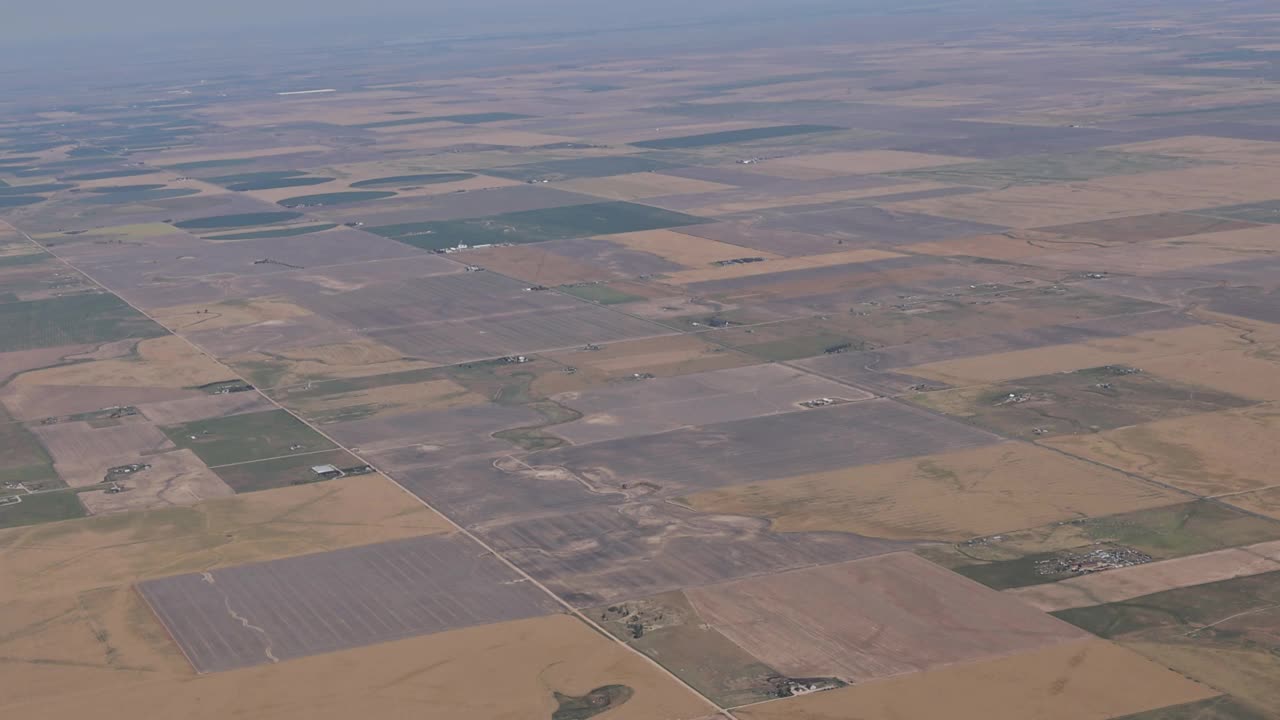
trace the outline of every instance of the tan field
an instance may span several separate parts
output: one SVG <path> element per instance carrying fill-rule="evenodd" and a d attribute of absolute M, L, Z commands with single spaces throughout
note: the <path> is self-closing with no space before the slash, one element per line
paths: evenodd
<path fill-rule="evenodd" d="M 1065 436 L 1042 441 L 1047 445 L 1129 472 L 1146 476 L 1203 496 L 1214 496 L 1261 489 L 1277 485 L 1275 469 L 1280 463 L 1280 444 L 1275 441 L 1280 435 L 1280 406 L 1269 404 L 1236 410 L 1165 420 L 1089 435 Z"/>
<path fill-rule="evenodd" d="M 578 369 L 574 375 L 556 373 L 539 376 L 533 383 L 532 388 L 539 393 L 547 395 L 582 389 L 589 386 L 623 378 L 638 372 L 647 372 L 659 377 L 670 377 L 705 371 L 740 367 L 756 364 L 759 360 L 743 353 L 723 348 L 692 335 L 678 335 L 607 344 L 598 351 L 573 350 L 559 351 L 543 354 L 549 359 Z"/>
<path fill-rule="evenodd" d="M 145 510 L 176 506 L 192 505 L 206 500 L 234 495 L 234 491 L 189 450 L 183 449 L 140 458 L 152 467 L 146 470 L 121 479 L 118 483 L 126 491 L 112 494 L 101 491 L 79 493 L 79 498 L 89 513 L 96 515 L 114 512 Z"/>
<path fill-rule="evenodd" d="M 1258 400 L 1280 400 L 1280 344 L 1259 344 L 1249 346 L 1148 359 L 1143 361 L 1143 369 L 1162 377 Z"/>
<path fill-rule="evenodd" d="M 1170 156 L 1184 157 L 1218 163 L 1274 166 L 1280 166 L 1280 142 L 1274 142 L 1221 137 L 1190 135 L 1108 147 L 1108 150 L 1137 153 L 1149 153 Z"/>
<path fill-rule="evenodd" d="M 1135 642 L 1124 642 L 1124 645 L 1161 664 L 1187 676 L 1192 677 L 1261 708 L 1280 708 L 1280 685 L 1274 681 L 1280 673 L 1280 658 L 1263 646 L 1255 650 L 1243 649 L 1239 647 L 1210 647 L 1191 641 L 1184 643 Z"/>
<path fill-rule="evenodd" d="M 739 264 L 720 267 L 702 268 L 668 273 L 664 279 L 667 283 L 680 285 L 708 281 L 753 276 L 794 270 L 833 266 L 846 264 L 868 262 L 903 256 L 899 253 L 875 249 L 858 249 L 810 256 L 775 259 L 759 263 Z M 743 248 L 741 256 L 752 256 L 752 251 Z"/>
<path fill-rule="evenodd" d="M 149 163 L 161 165 L 170 165 L 213 161 L 246 159 L 267 157 L 309 152 L 326 152 L 330 150 L 326 145 L 296 145 L 292 146 L 275 147 L 248 152 L 244 151 L 206 152 L 185 152 L 181 150 L 146 155 Z"/>
<path fill-rule="evenodd" d="M 1280 486 L 1231 495 L 1223 499 L 1227 503 L 1245 510 L 1280 520 Z"/>
<path fill-rule="evenodd" d="M 939 183 L 921 181 L 902 184 L 792 196 L 762 195 L 754 199 L 727 202 L 695 208 L 687 212 L 691 214 L 705 216 L 715 216 L 800 205 L 813 205 L 904 193 L 939 189 L 952 186 Z"/>
<path fill-rule="evenodd" d="M 796 156 L 767 160 L 752 166 L 774 175 L 778 169 L 786 172 L 793 168 L 823 171 L 826 177 L 831 177 L 858 174 L 873 174 L 971 162 L 975 161 L 970 158 L 891 150 L 872 150 L 868 151 L 836 152 Z"/>
<path fill-rule="evenodd" d="M 323 416 L 352 408 L 371 408 L 380 418 L 420 410 L 440 410 L 463 407 L 486 403 L 488 398 L 472 392 L 452 380 L 442 379 L 418 383 L 384 386 L 363 390 L 313 397 L 305 397 L 292 401 L 286 401 L 287 406 L 305 417 Z"/>
<path fill-rule="evenodd" d="M 1099 516 L 1171 504 L 1185 500 L 1185 496 L 1062 455 L 1018 442 L 1000 445 L 703 492 L 684 497 L 683 502 L 700 511 L 770 518 L 772 529 L 779 532 L 836 531 L 889 539 L 956 541 L 1087 516 Z"/>
<path fill-rule="evenodd" d="M 295 304 L 279 298 L 253 298 L 253 299 L 206 304 L 195 304 L 160 308 L 149 312 L 153 319 L 175 332 L 189 332 L 250 325 L 264 322 L 310 316 L 311 312 Z"/>
<path fill-rule="evenodd" d="M 117 425 L 95 428 L 85 422 L 70 422 L 35 426 L 31 428 L 51 457 L 58 474 L 71 487 L 83 487 L 101 483 L 109 467 L 146 461 L 150 456 L 175 449 L 172 443 L 157 427 L 137 416 L 122 419 Z"/>
<path fill-rule="evenodd" d="M 185 340 L 176 336 L 166 336 L 139 341 L 136 346 L 133 357 L 98 360 L 32 371 L 19 376 L 13 380 L 14 385 L 98 386 L 179 388 L 197 386 L 229 379 L 226 368 L 195 349 Z"/>
<path fill-rule="evenodd" d="M 688 235 L 669 230 L 655 230 L 606 236 L 607 241 L 621 244 L 631 249 L 654 254 L 690 268 L 703 268 L 717 261 L 746 257 L 761 257 L 772 260 L 779 259 L 778 255 L 741 246 Z"/>
<path fill-rule="evenodd" d="M 1053 583 L 1010 589 L 1005 592 L 1045 612 L 1050 612 L 1122 601 L 1168 590 L 1280 570 L 1280 541 L 1272 541 L 1239 548 L 1232 548 L 1071 578 Z"/>
<path fill-rule="evenodd" d="M 1271 167 L 1242 166 L 1214 166 L 1147 173 L 1075 183 L 1017 187 L 989 192 L 893 203 L 886 206 L 896 210 L 938 215 L 1021 228 L 1031 228 L 1145 214 L 1257 202 L 1272 199 L 1275 193 L 1270 186 L 1275 172 Z"/>
<path fill-rule="evenodd" d="M 1219 693 L 1146 660 L 1138 654 L 1102 640 L 1084 640 L 994 660 L 957 665 L 866 684 L 767 703 L 736 711 L 745 720 L 898 720 L 945 717 L 954 720 L 1108 720 L 1137 712 L 1213 697 Z"/>
<path fill-rule="evenodd" d="M 1189 238 L 1170 241 L 1143 242 L 1125 246 L 1096 249 L 1076 250 L 1037 257 L 1035 261 L 1038 265 L 1059 270 L 1090 272 L 1097 268 L 1106 268 L 1108 272 L 1142 276 L 1193 270 L 1199 267 L 1233 262 L 1270 253 L 1269 249 L 1250 249 L 1244 245 L 1232 247 L 1217 247 Z"/>
<path fill-rule="evenodd" d="M 13 717 L 82 718 L 86 713 L 108 720 L 142 717 L 182 717 L 194 720 L 250 717 L 260 720 L 281 720 L 305 717 L 317 720 L 348 720 L 353 717 L 406 718 L 433 715 L 447 707 L 449 716 L 471 720 L 521 720 L 550 717 L 558 706 L 554 693 L 580 697 L 606 685 L 625 685 L 633 691 L 628 699 L 607 713 L 608 720 L 691 720 L 712 715 L 712 707 L 646 661 L 569 616 L 559 615 L 471 628 L 231 672 L 181 677 L 170 673 L 128 674 L 112 686 L 84 686 L 77 680 L 101 671 L 76 668 L 61 672 L 63 685 L 38 698 L 29 697 L 0 706 Z M 35 665 L 17 665 L 8 682 L 23 685 L 45 669 Z"/>
<path fill-rule="evenodd" d="M 108 515 L 0 531 L 0 586 L 21 589 L 24 597 L 60 596 L 108 585 L 128 584 L 139 580 L 449 531 L 449 524 L 385 478 L 376 474 L 346 478 L 340 481 L 297 486 L 211 500 L 190 506 Z"/>
<path fill-rule="evenodd" d="M 433 367 L 432 363 L 404 358 L 403 354 L 386 345 L 367 339 L 359 339 L 352 342 L 277 350 L 270 353 L 251 352 L 227 358 L 227 363 L 233 367 L 250 372 L 265 370 L 273 380 L 269 385 L 275 387 L 320 379 L 361 377 Z"/>
<path fill-rule="evenodd" d="M 371 169 L 347 174 L 330 182 L 307 186 L 247 191 L 246 194 L 271 203 L 300 196 L 325 193 L 369 190 L 398 192 L 397 198 L 425 197 L 456 192 L 520 185 L 520 181 L 487 176 L 478 176 L 454 182 L 417 185 L 411 182 L 404 183 L 405 188 L 414 187 L 410 190 L 395 186 L 363 188 L 351 188 L 349 183 L 401 174 L 387 169 Z M 313 175 L 328 176 L 327 169 L 322 168 L 312 172 Z"/>
<path fill-rule="evenodd" d="M 556 183 L 554 188 L 615 200 L 628 201 L 661 196 L 691 194 L 734 189 L 730 185 L 651 172 L 618 175 L 600 178 L 578 178 Z"/>
<path fill-rule="evenodd" d="M 6 380 L 12 375 L 57 364 L 65 358 L 94 349 L 92 345 L 71 345 L 54 347 L 15 351 L 0 353 L 0 381 Z"/>
<path fill-rule="evenodd" d="M 1095 246 L 1099 242 L 1095 240 L 1080 240 L 1056 233 L 1028 230 L 1015 230 L 1006 233 L 898 246 L 898 251 L 930 255 L 978 257 L 1001 260 L 1010 260 L 1036 256 L 1075 248 Z"/>
<path fill-rule="evenodd" d="M 1219 349 L 1240 349 L 1249 345 L 1239 337 L 1240 333 L 1232 328 L 1210 325 L 1198 325 L 1189 327 L 1140 333 L 1118 338 L 1106 338 L 1089 341 L 930 363 L 903 369 L 902 372 L 959 386 L 989 383 L 1114 364 L 1144 364 L 1153 359 Z"/>
<path fill-rule="evenodd" d="M 551 286 L 583 282 L 605 281 L 614 277 L 607 268 L 584 261 L 559 255 L 530 244 L 513 246 L 472 249 L 454 256 L 468 263 L 527 282 Z"/>

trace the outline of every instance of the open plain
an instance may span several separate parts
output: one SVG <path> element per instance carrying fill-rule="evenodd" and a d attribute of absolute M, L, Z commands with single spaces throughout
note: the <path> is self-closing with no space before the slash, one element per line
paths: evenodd
<path fill-rule="evenodd" d="M 1280 720 L 1280 442 L 1280 12 L 1262 0 L 1040 3 L 906 0 L 900 3 L 770 2 L 587 10 L 567 19 L 552 4 L 519 3 L 468 28 L 442 18 L 329 28 L 306 12 L 237 46 L 165 36 L 76 71 L 65 53 L 0 74 L 0 717 L 31 718 L 611 720 Z"/>

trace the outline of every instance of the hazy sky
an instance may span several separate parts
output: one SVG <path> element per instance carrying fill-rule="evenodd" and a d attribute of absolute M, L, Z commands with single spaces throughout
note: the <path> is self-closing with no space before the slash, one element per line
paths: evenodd
<path fill-rule="evenodd" d="M 472 32 L 483 31 L 487 25 L 526 21 L 582 26 L 596 23 L 609 24 L 675 20 L 731 11 L 746 11 L 793 6 L 832 4 L 832 0 L 297 0 L 2 0 L 7 7 L 0 28 L 0 39 L 39 42 L 89 36 L 116 36 L 163 32 L 207 32 L 249 27 L 268 27 L 295 22 L 306 23 L 344 21 L 363 23 L 371 19 L 409 17 L 423 25 L 422 29 L 461 29 Z"/>

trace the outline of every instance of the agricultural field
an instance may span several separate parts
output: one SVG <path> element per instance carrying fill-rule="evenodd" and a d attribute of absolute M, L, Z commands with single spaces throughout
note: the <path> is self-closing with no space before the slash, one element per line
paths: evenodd
<path fill-rule="evenodd" d="M 317 6 L 283 43 L 245 43 L 203 23 L 204 43 L 157 31 L 146 45 L 86 42 L 47 61 L 37 32 L 20 51 L 38 72 L 0 73 L 0 635 L 0 716 L 19 718 L 455 718 L 477 720 L 1280 720 L 1280 480 L 1280 259 L 1276 258 L 1280 210 L 1280 12 L 1256 0 L 1203 3 L 900 3 L 883 13 L 866 4 L 765 1 L 556 16 L 558 8 L 514 2 L 498 14 L 462 7 L 444 22 L 412 7 L 393 22 L 364 23 L 371 8 L 352 7 L 339 27 Z"/>

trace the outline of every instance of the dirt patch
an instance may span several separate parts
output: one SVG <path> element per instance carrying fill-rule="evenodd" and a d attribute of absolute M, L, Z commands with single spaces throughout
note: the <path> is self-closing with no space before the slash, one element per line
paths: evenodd
<path fill-rule="evenodd" d="M 1159 213 L 1099 221 L 1040 228 L 1044 231 L 1114 242 L 1127 243 L 1174 238 L 1209 233 L 1215 233 L 1256 227 L 1251 223 L 1178 213 Z"/>
<path fill-rule="evenodd" d="M 420 410 L 444 410 L 486 403 L 488 398 L 472 392 L 448 378 L 417 383 L 389 385 L 354 391 L 308 397 L 290 402 L 290 407 L 304 416 L 321 423 L 346 421 L 371 417 L 388 417 Z"/>
<path fill-rule="evenodd" d="M 348 342 L 271 351 L 246 353 L 228 358 L 227 363 L 246 374 L 258 387 L 276 387 L 314 380 L 361 377 L 433 367 L 433 363 L 406 358 L 403 352 L 372 340 L 360 339 Z"/>
<path fill-rule="evenodd" d="M 834 677 L 852 683 L 929 669 L 942 665 L 1020 652 L 1084 637 L 1079 631 L 1054 621 L 1007 596 L 1002 596 L 911 554 L 892 554 L 828 567 L 794 571 L 715 586 L 687 589 L 686 594 L 705 620 L 751 654 L 790 677 Z"/>
<path fill-rule="evenodd" d="M 1051 612 L 1127 600 L 1168 590 L 1280 570 L 1280 540 L 1235 548 L 1129 567 L 1067 579 L 1055 583 L 1011 589 L 1005 592 L 1046 612 Z"/>
<path fill-rule="evenodd" d="M 1272 404 L 1237 410 L 1166 420 L 1084 436 L 1066 436 L 1044 441 L 1048 445 L 1125 471 L 1147 476 L 1203 496 L 1214 496 L 1275 486 L 1275 468 L 1280 461 L 1280 446 L 1273 441 L 1280 429 L 1280 408 Z"/>
<path fill-rule="evenodd" d="M 545 353 L 544 357 L 566 366 L 576 368 L 572 375 L 559 371 L 539 376 L 533 383 L 533 389 L 544 396 L 623 379 L 636 373 L 648 373 L 657 377 L 671 377 L 706 371 L 752 365 L 759 361 L 750 356 L 715 345 L 694 335 L 675 335 L 663 337 L 599 345 L 599 350 L 578 349 Z"/>
<path fill-rule="evenodd" d="M 108 469 L 115 466 L 147 462 L 151 456 L 172 450 L 174 446 L 158 428 L 135 417 L 123 419 L 116 424 L 104 427 L 92 427 L 88 422 L 66 422 L 49 425 L 38 425 L 31 428 L 52 457 L 59 476 L 71 487 L 82 487 L 101 483 Z"/>
<path fill-rule="evenodd" d="M 198 331 L 240 326 L 307 316 L 310 312 L 286 300 L 277 298 L 255 298 L 250 300 L 231 301 L 209 304 L 199 304 L 176 306 L 152 310 L 150 314 L 156 321 L 177 332 Z"/>
<path fill-rule="evenodd" d="M 1004 233 L 897 246 L 900 251 L 931 255 L 973 257 L 1000 260 L 1012 260 L 1046 254 L 1060 250 L 1094 246 L 1095 242 L 1061 234 L 1031 230 L 1012 230 Z"/>
<path fill-rule="evenodd" d="M 259 394 L 255 392 L 237 392 L 218 395 L 201 393 L 193 397 L 159 402 L 145 402 L 135 401 L 143 415 L 157 425 L 172 425 L 215 417 L 222 417 L 252 412 L 259 412 L 274 409 L 272 405 Z"/>
<path fill-rule="evenodd" d="M 0 391 L 0 400 L 16 419 L 30 421 L 96 411 L 112 407 L 135 406 L 153 402 L 160 403 L 195 397 L 206 397 L 200 391 L 174 388 L 82 386 L 72 385 L 41 385 L 13 384 Z"/>
<path fill-rule="evenodd" d="M 681 285 L 816 268 L 823 268 L 856 263 L 865 263 L 902 257 L 899 253 L 875 249 L 857 249 L 802 257 L 782 258 L 742 264 L 735 264 L 719 267 L 694 269 L 670 273 L 664 276 L 664 282 Z M 750 252 L 738 257 L 751 257 Z"/>
<path fill-rule="evenodd" d="M 149 468 L 119 478 L 116 485 L 122 488 L 121 492 L 94 491 L 79 493 L 78 497 L 90 514 L 95 515 L 114 512 L 143 510 L 196 504 L 204 500 L 230 496 L 234 491 L 187 449 L 177 451 L 147 456 L 145 461 Z"/>
<path fill-rule="evenodd" d="M 760 257 L 774 261 L 780 257 L 772 253 L 755 250 L 668 230 L 650 231 L 612 235 L 608 236 L 609 241 L 623 245 L 631 249 L 653 254 L 689 268 L 703 268 L 716 262 L 746 257 Z"/>
<path fill-rule="evenodd" d="M 784 209 L 789 207 L 838 203 L 861 199 L 869 199 L 882 196 L 938 190 L 953 187 L 942 183 L 924 182 L 910 182 L 883 186 L 809 193 L 798 195 L 781 195 L 774 193 L 763 193 L 751 198 L 725 201 L 684 210 L 690 214 L 701 216 L 713 216 L 728 215 L 774 209 Z"/>
<path fill-rule="evenodd" d="M 23 374 L 12 382 L 16 385 L 94 386 L 180 388 L 197 386 L 229 379 L 225 367 L 194 349 L 186 340 L 175 336 L 165 336 L 139 341 L 132 357 L 95 361 L 37 370 Z"/>
<path fill-rule="evenodd" d="M 1197 325 L 1183 328 L 1136 333 L 1125 337 L 1096 339 L 1083 342 L 944 361 L 901 368 L 902 372 L 956 385 L 980 384 L 1106 365 L 1128 365 L 1140 367 L 1149 359 L 1226 348 L 1240 348 L 1247 345 L 1236 330 L 1218 325 Z"/>
<path fill-rule="evenodd" d="M 191 572 L 450 530 L 447 522 L 378 474 L 325 483 L 284 488 L 244 496 L 213 499 L 195 505 L 104 516 L 0 531 L 0 579 L 6 587 L 22 587 L 27 597 L 57 595 L 178 573 Z"/>
<path fill-rule="evenodd" d="M 900 540 L 960 540 L 1086 516 L 1098 516 L 1179 502 L 1183 496 L 1074 459 L 1023 444 L 1009 443 L 988 447 L 725 488 L 686 496 L 682 501 L 699 511 L 768 518 L 777 532 L 833 531 Z"/>
<path fill-rule="evenodd" d="M 1226 164 L 1260 165 L 1270 167 L 1280 167 L 1280 142 L 1200 135 L 1189 135 L 1115 146 L 1107 149 L 1135 153 L 1149 153 L 1170 156 L 1184 157 Z"/>
<path fill-rule="evenodd" d="M 491 271 L 531 283 L 552 286 L 584 282 L 604 281 L 614 278 L 615 274 L 605 267 L 551 252 L 535 244 L 469 250 L 455 257 L 469 264 L 477 265 Z"/>
<path fill-rule="evenodd" d="M 745 720 L 837 720 L 854 717 L 864 720 L 893 720 L 944 716 L 955 720 L 1105 720 L 1160 707 L 1208 698 L 1219 694 L 1151 662 L 1133 652 L 1102 640 L 1084 640 L 988 661 L 958 665 L 867 684 L 769 703 L 737 711 Z"/>
<path fill-rule="evenodd" d="M 202 677 L 165 678 L 146 682 L 123 682 L 107 688 L 79 688 L 74 681 L 29 705 L 51 720 L 82 717 L 88 709 L 111 720 L 148 715 L 173 715 L 202 720 L 244 715 L 267 720 L 283 720 L 301 713 L 315 718 L 369 717 L 413 717 L 425 707 L 446 707 L 461 718 L 522 717 L 550 719 L 561 705 L 556 696 L 583 697 L 604 686 L 623 685 L 631 690 L 630 698 L 608 710 L 608 720 L 691 720 L 712 715 L 712 707 L 643 660 L 568 616 L 554 616 L 471 628 L 289 662 Z M 42 669 L 31 665 L 12 679 L 38 676 Z M 502 678 L 502 693 L 492 693 L 493 678 Z M 78 675 L 66 672 L 68 681 Z"/>
<path fill-rule="evenodd" d="M 836 152 L 796 156 L 767 160 L 753 166 L 771 174 L 788 173 L 794 168 L 798 169 L 822 171 L 821 177 L 830 177 L 853 174 L 872 174 L 971 162 L 972 158 L 888 150 L 868 150 L 870 151 Z"/>

